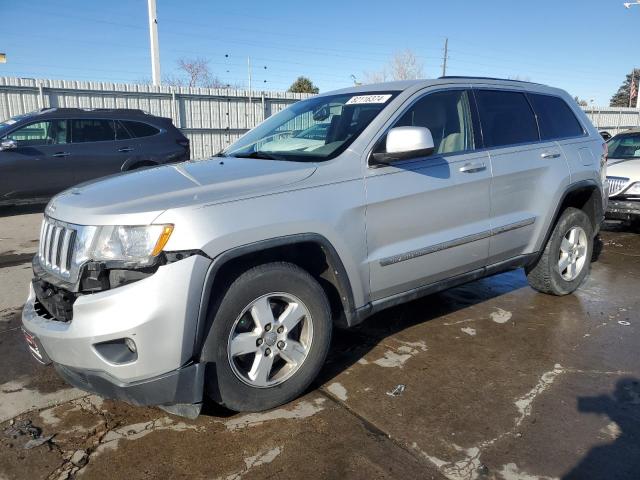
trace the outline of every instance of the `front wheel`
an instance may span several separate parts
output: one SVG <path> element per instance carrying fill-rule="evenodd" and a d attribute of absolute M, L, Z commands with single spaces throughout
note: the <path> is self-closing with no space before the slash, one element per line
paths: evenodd
<path fill-rule="evenodd" d="M 535 289 L 541 292 L 554 295 L 566 295 L 575 291 L 588 275 L 594 244 L 593 228 L 587 215 L 581 210 L 574 208 L 567 208 L 562 214 L 553 231 L 541 256 L 534 265 L 526 269 L 527 277 L 530 285 Z"/>
<path fill-rule="evenodd" d="M 218 389 L 216 401 L 235 411 L 261 411 L 283 404 L 299 396 L 315 378 L 323 365 L 329 348 L 332 324 L 329 305 L 325 294 L 318 282 L 303 269 L 288 263 L 271 263 L 252 268 L 241 275 L 230 285 L 214 315 L 212 332 L 217 340 L 215 371 Z"/>

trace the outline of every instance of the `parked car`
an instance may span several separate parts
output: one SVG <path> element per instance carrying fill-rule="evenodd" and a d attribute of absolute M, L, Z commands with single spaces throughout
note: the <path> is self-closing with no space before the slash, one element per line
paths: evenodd
<path fill-rule="evenodd" d="M 608 143 L 608 166 L 609 200 L 606 218 L 629 221 L 636 223 L 640 222 L 640 129 L 626 131 L 613 137 Z"/>
<path fill-rule="evenodd" d="M 607 141 L 612 138 L 612 136 L 609 132 L 605 131 L 601 131 L 600 134 L 602 138 L 606 141 Z"/>
<path fill-rule="evenodd" d="M 179 414 L 196 416 L 205 395 L 237 412 L 269 409 L 298 397 L 314 380 L 326 358 L 334 325 L 350 328 L 381 309 L 505 270 L 524 267 L 531 286 L 546 294 L 565 295 L 575 291 L 588 275 L 593 246 L 605 210 L 605 143 L 567 92 L 537 84 L 505 80 L 444 77 L 439 80 L 394 82 L 339 90 L 300 101 L 270 118 L 210 160 L 149 169 L 86 184 L 57 195 L 46 208 L 39 250 L 33 261 L 34 277 L 22 316 L 25 338 L 37 360 L 53 364 L 64 379 L 81 389 L 139 404 L 154 404 Z M 300 139 L 287 133 L 315 123 L 328 123 L 324 140 L 313 148 L 291 149 Z"/>
<path fill-rule="evenodd" d="M 140 110 L 124 109 L 100 109 L 50 108 L 11 118 L 0 124 L 0 205 L 44 202 L 57 193 L 75 184 L 123 171 L 127 171 L 159 164 L 179 162 L 189 159 L 190 153 L 189 140 L 173 126 L 171 119 L 152 116 Z"/>

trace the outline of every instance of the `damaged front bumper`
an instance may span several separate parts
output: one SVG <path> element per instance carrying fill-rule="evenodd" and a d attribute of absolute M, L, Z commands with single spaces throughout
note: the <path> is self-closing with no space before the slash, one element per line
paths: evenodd
<path fill-rule="evenodd" d="M 153 274 L 134 282 L 94 293 L 73 292 L 38 277 L 37 268 L 22 315 L 25 338 L 35 358 L 43 363 L 52 363 L 60 375 L 73 386 L 105 397 L 123 400 L 136 405 L 199 404 L 203 399 L 204 365 L 194 362 L 199 312 L 205 279 L 211 260 L 201 255 L 193 255 L 181 260 L 159 266 Z"/>
<path fill-rule="evenodd" d="M 628 221 L 640 218 L 640 199 L 629 199 L 620 198 L 616 199 L 609 199 L 608 205 L 605 218 L 616 220 L 623 220 Z"/>

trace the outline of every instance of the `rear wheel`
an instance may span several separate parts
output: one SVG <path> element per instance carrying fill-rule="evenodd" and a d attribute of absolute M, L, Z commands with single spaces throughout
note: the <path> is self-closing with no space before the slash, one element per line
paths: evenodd
<path fill-rule="evenodd" d="M 541 256 L 535 264 L 526 270 L 529 283 L 533 288 L 541 292 L 554 295 L 564 295 L 574 292 L 584 280 L 588 274 L 594 246 L 593 229 L 588 216 L 581 210 L 574 208 L 567 208 L 562 214 L 553 231 Z"/>
<path fill-rule="evenodd" d="M 272 263 L 253 268 L 242 274 L 231 284 L 214 315 L 212 333 L 218 341 L 215 355 L 216 359 L 215 368 L 218 401 L 230 409 L 238 411 L 259 411 L 275 407 L 291 400 L 302 394 L 319 372 L 325 360 L 330 342 L 332 325 L 329 305 L 323 290 L 315 279 L 304 270 L 292 264 L 284 263 Z"/>

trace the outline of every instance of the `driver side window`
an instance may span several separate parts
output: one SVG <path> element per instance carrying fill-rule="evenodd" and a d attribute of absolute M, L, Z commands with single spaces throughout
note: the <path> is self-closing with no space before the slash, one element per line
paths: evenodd
<path fill-rule="evenodd" d="M 403 114 L 393 127 L 411 126 L 426 127 L 430 129 L 434 142 L 434 153 L 443 154 L 472 150 L 474 146 L 470 106 L 467 92 L 463 90 L 451 90 L 428 94 L 417 101 Z"/>

